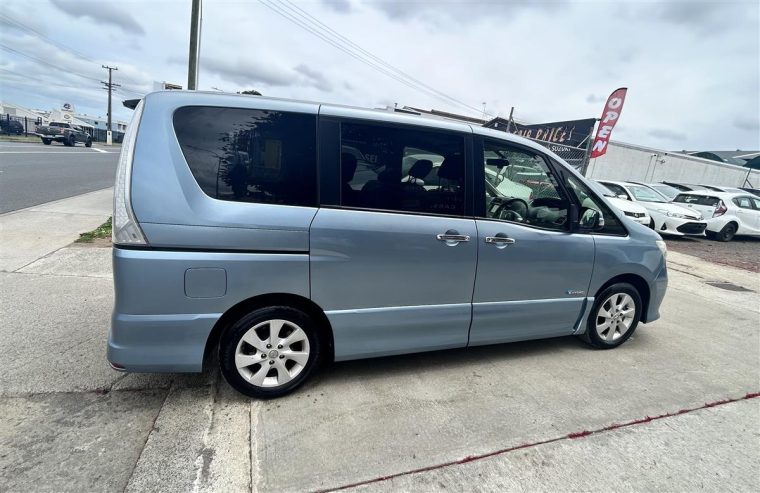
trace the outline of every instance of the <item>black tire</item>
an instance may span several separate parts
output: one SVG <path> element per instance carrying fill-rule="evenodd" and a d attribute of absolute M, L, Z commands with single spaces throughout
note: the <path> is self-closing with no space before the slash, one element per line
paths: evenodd
<path fill-rule="evenodd" d="M 219 351 L 219 361 L 221 372 L 225 379 L 234 389 L 247 396 L 262 399 L 281 397 L 291 392 L 301 385 L 312 373 L 320 360 L 321 343 L 315 321 L 301 311 L 287 306 L 275 306 L 256 310 L 245 315 L 232 325 L 226 328 L 220 338 Z M 261 324 L 255 333 L 258 338 L 257 343 L 267 344 L 266 340 L 261 340 L 262 335 L 266 339 L 272 326 L 266 322 L 272 320 L 283 320 L 287 323 L 282 328 L 277 338 L 286 338 L 291 330 L 295 332 L 294 327 L 299 328 L 305 333 L 307 344 L 303 342 L 295 342 L 287 346 L 292 352 L 308 352 L 308 358 L 305 365 L 301 365 L 300 371 L 290 380 L 280 385 L 268 386 L 254 384 L 251 380 L 264 371 L 264 378 L 280 378 L 280 371 L 291 371 L 299 365 L 293 360 L 288 359 L 278 351 L 285 351 L 282 347 L 268 346 L 260 349 L 246 342 L 242 342 L 242 338 L 253 328 Z M 238 370 L 236 363 L 236 353 L 240 343 L 242 356 L 251 358 L 251 364 Z M 241 371 L 248 373 L 248 377 L 244 377 Z M 273 371 L 276 376 L 270 377 Z M 288 368 L 289 363 L 293 364 Z"/>
<path fill-rule="evenodd" d="M 51 139 L 49 139 L 43 138 L 42 141 L 43 144 L 46 145 L 51 145 Z"/>
<path fill-rule="evenodd" d="M 643 308 L 643 304 L 639 293 L 635 287 L 627 283 L 616 283 L 604 289 L 595 299 L 594 304 L 587 320 L 586 331 L 581 337 L 593 347 L 601 349 L 612 349 L 624 343 L 634 333 L 641 318 Z M 620 334 L 619 326 L 608 329 L 613 331 L 611 340 L 606 339 L 606 335 L 609 335 L 609 331 L 603 332 L 604 336 L 600 334 L 597 329 L 597 323 L 605 318 L 600 313 L 600 309 L 610 310 L 608 302 L 612 297 L 618 295 L 628 295 L 635 306 L 633 317 L 628 328 L 624 333 Z"/>
<path fill-rule="evenodd" d="M 68 146 L 74 147 L 76 144 L 76 140 L 75 136 L 72 135 L 68 140 Z"/>
<path fill-rule="evenodd" d="M 89 148 L 92 147 L 92 140 L 89 138 L 88 138 L 85 143 L 85 147 Z"/>
<path fill-rule="evenodd" d="M 735 223 L 727 223 L 716 236 L 716 240 L 722 242 L 728 242 L 732 240 L 736 233 L 737 229 Z"/>

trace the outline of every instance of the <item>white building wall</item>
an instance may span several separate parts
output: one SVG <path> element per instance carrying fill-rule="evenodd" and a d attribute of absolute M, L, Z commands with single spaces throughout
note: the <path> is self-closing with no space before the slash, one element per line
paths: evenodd
<path fill-rule="evenodd" d="M 697 184 L 738 187 L 745 186 L 745 179 L 749 176 L 750 185 L 754 188 L 760 188 L 760 170 L 752 170 L 742 167 L 691 156 L 616 142 L 610 142 L 607 153 L 599 158 L 591 159 L 586 174 L 589 178 L 627 181 L 648 182 L 670 181 Z"/>

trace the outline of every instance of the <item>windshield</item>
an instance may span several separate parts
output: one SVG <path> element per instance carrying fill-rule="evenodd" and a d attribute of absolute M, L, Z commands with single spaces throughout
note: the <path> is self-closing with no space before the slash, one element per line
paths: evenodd
<path fill-rule="evenodd" d="M 664 203 L 668 201 L 664 196 L 652 189 L 648 187 L 636 185 L 628 185 L 627 187 L 636 200 L 648 202 Z"/>
<path fill-rule="evenodd" d="M 593 181 L 589 181 L 590 187 L 596 192 L 607 197 L 616 197 L 615 193 L 603 184 Z"/>
<path fill-rule="evenodd" d="M 675 198 L 680 192 L 679 190 L 675 188 L 668 185 L 662 184 L 651 184 L 650 188 L 654 189 L 658 192 L 663 195 L 667 198 L 671 200 Z"/>
<path fill-rule="evenodd" d="M 68 128 L 69 126 L 70 125 L 66 123 L 52 122 L 49 125 L 49 126 L 54 127 L 61 127 Z"/>

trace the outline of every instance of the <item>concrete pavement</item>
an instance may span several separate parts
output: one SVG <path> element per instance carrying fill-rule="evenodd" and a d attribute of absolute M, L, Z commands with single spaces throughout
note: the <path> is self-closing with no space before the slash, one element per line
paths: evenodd
<path fill-rule="evenodd" d="M 67 491 L 303 491 L 338 488 L 400 491 L 481 490 L 752 490 L 760 467 L 758 399 L 742 399 L 760 389 L 760 277 L 755 273 L 709 264 L 687 255 L 669 255 L 671 278 L 660 321 L 640 327 L 632 339 L 614 351 L 594 351 L 573 337 L 334 364 L 292 396 L 272 401 L 251 401 L 233 392 L 213 369 L 198 375 L 145 375 L 116 373 L 105 364 L 105 344 L 112 300 L 109 248 L 71 246 L 57 249 L 15 271 L 0 273 L 0 462 L 0 483 L 6 491 L 46 490 Z M 734 291 L 707 282 L 726 281 L 751 291 Z M 648 422 L 644 417 L 689 412 Z M 740 400 L 704 409 L 704 405 L 730 399 Z M 623 428 L 604 430 L 613 424 L 633 423 Z"/>
<path fill-rule="evenodd" d="M 113 202 L 113 188 L 104 189 L 0 215 L 0 272 L 11 272 L 19 269 L 54 251 L 67 245 L 77 238 L 79 234 L 90 231 L 105 222 L 112 212 Z"/>

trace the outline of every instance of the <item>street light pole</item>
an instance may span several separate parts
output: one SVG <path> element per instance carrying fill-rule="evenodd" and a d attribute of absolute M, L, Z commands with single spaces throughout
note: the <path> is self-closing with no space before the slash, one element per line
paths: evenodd
<path fill-rule="evenodd" d="M 102 64 L 102 68 L 108 69 L 108 82 L 100 81 L 105 87 L 108 91 L 108 98 L 107 121 L 107 132 L 106 141 L 107 145 L 112 145 L 112 91 L 115 87 L 119 87 L 121 84 L 116 84 L 112 82 L 112 73 L 114 70 L 118 70 L 118 67 L 114 67 L 103 65 Z"/>
<path fill-rule="evenodd" d="M 190 36 L 189 53 L 188 76 L 188 90 L 196 90 L 198 78 L 198 61 L 200 46 L 201 0 L 192 0 L 191 23 Z"/>

